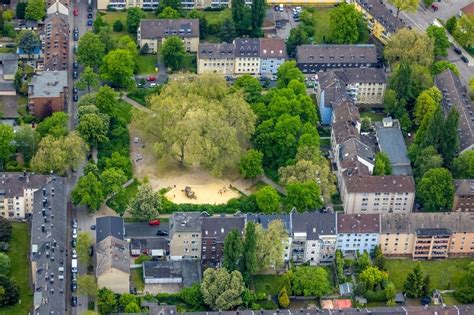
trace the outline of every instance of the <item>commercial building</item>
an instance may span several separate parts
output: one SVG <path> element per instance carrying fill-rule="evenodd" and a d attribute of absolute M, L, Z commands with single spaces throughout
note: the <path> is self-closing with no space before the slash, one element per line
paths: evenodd
<path fill-rule="evenodd" d="M 157 53 L 163 43 L 168 37 L 175 36 L 179 37 L 183 42 L 186 52 L 197 52 L 199 44 L 199 19 L 142 19 L 137 32 L 137 42 L 141 49 L 147 44 L 149 53 Z"/>
<path fill-rule="evenodd" d="M 64 111 L 67 104 L 68 85 L 67 76 L 67 71 L 44 71 L 39 73 L 32 78 L 28 86 L 28 111 L 34 116 L 41 119 L 51 115 L 53 112 Z"/>
<path fill-rule="evenodd" d="M 231 75 L 234 73 L 235 55 L 235 48 L 234 44 L 224 43 L 200 43 L 197 54 L 197 74 L 203 74 L 212 73 L 224 75 Z"/>
<path fill-rule="evenodd" d="M 0 173 L 0 216 L 10 219 L 24 219 L 32 214 L 34 201 L 34 193 L 45 185 L 47 180 L 47 177 L 43 175 L 36 175 L 23 172 L 25 173 Z"/>
<path fill-rule="evenodd" d="M 377 54 L 377 50 L 375 45 L 368 44 L 346 45 L 331 45 L 321 44 L 319 45 L 303 45 L 297 46 L 296 53 L 296 59 L 298 68 L 304 73 L 316 73 L 322 70 L 341 68 L 371 68 L 379 66 L 379 60 Z"/>
<path fill-rule="evenodd" d="M 474 179 L 467 180 L 469 179 L 465 179 L 463 180 L 455 180 L 455 192 L 452 211 L 459 211 L 463 212 L 474 211 Z"/>
<path fill-rule="evenodd" d="M 307 212 L 303 213 L 291 212 L 292 232 L 292 258 L 295 263 L 303 263 L 308 262 L 312 265 L 331 263 L 334 259 L 336 247 L 337 234 L 336 229 L 336 215 L 333 213 L 325 213 Z"/>
<path fill-rule="evenodd" d="M 392 170 L 392 175 L 412 175 L 411 162 L 408 156 L 407 148 L 405 142 L 403 135 L 400 129 L 400 124 L 398 120 L 394 120 L 389 117 L 387 118 L 383 118 L 383 122 L 375 122 L 376 138 L 380 151 L 384 153 L 388 156 Z"/>
<path fill-rule="evenodd" d="M 245 223 L 245 217 L 241 216 L 211 216 L 211 217 L 202 217 L 202 245 L 201 258 L 202 264 L 208 267 L 220 267 L 224 253 L 224 241 L 230 231 L 237 230 L 241 236 L 243 234 Z"/>
<path fill-rule="evenodd" d="M 390 39 L 391 35 L 400 29 L 406 27 L 405 23 L 401 19 L 394 16 L 386 6 L 380 0 L 352 0 L 349 2 L 354 3 L 356 10 L 362 13 L 367 22 L 367 25 L 370 33 L 384 44 Z"/>
<path fill-rule="evenodd" d="M 201 260 L 202 240 L 202 218 L 200 213 L 192 212 L 174 212 L 170 219 L 170 230 L 169 234 L 170 240 L 170 259 L 173 260 L 187 260 L 186 259 Z"/>
<path fill-rule="evenodd" d="M 379 244 L 380 228 L 380 214 L 345 214 L 337 213 L 337 249 L 341 250 L 344 255 L 352 255 L 361 254 L 365 251 L 369 253 Z"/>
<path fill-rule="evenodd" d="M 436 76 L 435 77 L 435 84 L 442 93 L 443 97 L 442 101 L 442 105 L 445 115 L 447 115 L 453 107 L 458 111 L 459 115 L 458 131 L 460 140 L 460 153 L 462 153 L 474 149 L 474 119 L 471 100 L 467 88 L 463 84 L 458 76 L 453 73 L 449 68 Z"/>
<path fill-rule="evenodd" d="M 66 284 L 68 283 L 67 275 L 67 266 L 66 259 L 70 259 L 66 255 L 67 249 L 69 245 L 67 242 L 67 188 L 66 178 L 54 177 L 48 177 L 47 182 L 44 182 L 44 186 L 34 192 L 33 203 L 33 210 L 31 220 L 31 251 L 29 257 L 31 264 L 31 282 L 33 285 L 33 300 L 34 314 L 62 314 L 66 313 L 66 295 L 69 288 Z"/>

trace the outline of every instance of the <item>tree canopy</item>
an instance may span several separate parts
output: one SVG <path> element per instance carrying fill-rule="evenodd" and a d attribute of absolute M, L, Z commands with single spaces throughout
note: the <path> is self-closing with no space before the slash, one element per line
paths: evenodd
<path fill-rule="evenodd" d="M 474 151 L 470 150 L 465 152 L 464 152 L 457 157 L 453 160 L 453 177 L 457 179 L 470 179 L 474 178 Z"/>
<path fill-rule="evenodd" d="M 392 171 L 392 169 L 390 161 L 387 154 L 383 152 L 377 152 L 375 156 L 375 163 L 373 173 L 373 175 L 378 176 L 391 175 Z"/>
<path fill-rule="evenodd" d="M 288 239 L 288 235 L 285 229 L 283 222 L 280 220 L 273 220 L 268 225 L 267 229 L 265 231 L 260 224 L 256 225 L 256 234 L 257 238 L 256 243 L 256 253 L 258 268 L 261 271 L 271 268 L 280 268 L 283 264 L 283 257 L 285 249 L 285 243 Z"/>
<path fill-rule="evenodd" d="M 321 196 L 320 189 L 319 185 L 313 180 L 308 180 L 303 182 L 296 182 L 290 183 L 286 185 L 286 189 L 288 194 L 285 201 L 289 208 L 295 207 L 299 211 L 304 211 L 313 210 L 317 209 L 321 207 L 323 203 Z"/>
<path fill-rule="evenodd" d="M 312 296 L 321 297 L 331 292 L 331 288 L 327 272 L 323 267 L 319 267 L 299 266 L 293 273 L 291 277 L 291 284 L 292 290 L 295 295 Z"/>
<path fill-rule="evenodd" d="M 205 303 L 213 310 L 223 310 L 223 311 L 231 309 L 241 304 L 242 300 L 241 296 L 244 290 L 244 285 L 241 273 L 237 271 L 228 272 L 225 268 L 215 269 L 209 268 L 204 271 L 203 278 L 201 285 L 201 292 Z"/>
<path fill-rule="evenodd" d="M 262 162 L 263 158 L 263 154 L 257 150 L 253 149 L 249 149 L 241 158 L 239 167 L 240 173 L 244 178 L 254 178 L 263 174 L 264 172 Z"/>
<path fill-rule="evenodd" d="M 255 195 L 258 208 L 264 213 L 272 213 L 280 211 L 280 197 L 275 189 L 271 186 L 267 185 L 256 192 Z"/>
<path fill-rule="evenodd" d="M 402 28 L 392 35 L 384 50 L 384 55 L 390 64 L 394 64 L 404 60 L 410 64 L 416 63 L 420 65 L 429 66 L 433 63 L 434 55 L 433 57 L 434 47 L 433 40 L 427 35 L 418 31 L 406 28 Z"/>
<path fill-rule="evenodd" d="M 462 303 L 470 303 L 474 302 L 474 262 L 470 262 L 468 266 L 468 270 L 465 273 L 465 274 L 460 283 L 456 289 L 454 293 L 455 297 Z"/>
<path fill-rule="evenodd" d="M 95 69 L 99 67 L 105 54 L 105 44 L 102 42 L 100 36 L 92 32 L 86 32 L 80 39 L 78 45 L 77 51 L 77 55 L 78 61 L 86 67 L 90 67 L 91 69 Z"/>
<path fill-rule="evenodd" d="M 81 177 L 72 192 L 72 200 L 75 205 L 81 205 L 86 206 L 92 211 L 98 210 L 104 199 L 104 195 L 102 186 L 97 176 L 93 173 L 89 173 Z"/>
<path fill-rule="evenodd" d="M 427 171 L 423 176 L 417 187 L 417 196 L 421 201 L 425 210 L 430 211 L 446 211 L 451 209 L 454 195 L 454 190 L 453 179 L 450 172 L 446 169 L 442 168 L 434 168 Z"/>
<path fill-rule="evenodd" d="M 111 50 L 107 55 L 104 56 L 100 69 L 100 74 L 102 79 L 110 83 L 113 87 L 124 88 L 128 87 L 133 84 L 133 73 L 135 65 L 132 55 L 129 50 L 121 49 Z"/>
<path fill-rule="evenodd" d="M 150 109 L 154 114 L 144 113 L 136 118 L 136 122 L 150 139 L 157 155 L 163 161 L 176 160 L 181 166 L 199 165 L 219 175 L 225 167 L 237 165 L 240 159 L 241 149 L 248 141 L 254 130 L 255 116 L 241 93 L 230 89 L 223 78 L 216 76 L 189 76 L 187 77 L 180 77 L 164 86 L 159 96 L 151 96 L 150 101 Z"/>
<path fill-rule="evenodd" d="M 127 29 L 129 33 L 134 34 L 136 33 L 138 28 L 140 24 L 140 19 L 144 18 L 145 14 L 140 8 L 136 7 L 132 7 L 127 10 L 127 17 L 126 21 L 127 25 Z"/>
<path fill-rule="evenodd" d="M 13 144 L 13 141 L 15 137 L 14 132 L 12 127 L 7 125 L 0 125 L 0 169 L 3 170 L 6 162 L 10 157 L 13 153 L 15 148 Z"/>
<path fill-rule="evenodd" d="M 25 18 L 28 19 L 39 21 L 43 20 L 46 14 L 46 1 L 44 0 L 28 0 L 25 12 Z"/>
<path fill-rule="evenodd" d="M 421 265 L 420 262 L 417 262 L 414 267 L 412 271 L 408 274 L 406 280 L 404 284 L 404 291 L 407 296 L 411 298 L 419 298 L 423 296 L 427 290 L 428 292 L 429 282 L 421 269 Z"/>
<path fill-rule="evenodd" d="M 354 44 L 360 42 L 367 34 L 367 25 L 361 13 L 357 11 L 354 5 L 345 3 L 341 3 L 334 9 L 330 12 L 329 36 L 330 42 L 337 44 Z"/>
<path fill-rule="evenodd" d="M 434 56 L 436 57 L 447 56 L 448 54 L 447 50 L 451 45 L 446 34 L 446 31 L 444 27 L 439 27 L 435 25 L 430 25 L 427 29 L 427 33 L 430 38 L 434 41 Z"/>
<path fill-rule="evenodd" d="M 397 10 L 396 17 L 398 18 L 400 11 L 415 12 L 417 10 L 419 3 L 420 0 L 388 0 L 388 2 L 394 6 Z"/>
<path fill-rule="evenodd" d="M 131 198 L 128 208 L 129 211 L 134 218 L 142 220 L 152 220 L 157 218 L 162 206 L 161 201 L 161 195 L 157 192 L 152 191 L 151 185 L 145 184 L 140 186 L 139 186 L 137 194 L 132 200 Z"/>
<path fill-rule="evenodd" d="M 227 270 L 231 272 L 235 270 L 239 270 L 242 255 L 243 247 L 241 236 L 237 229 L 232 229 L 228 234 L 225 239 L 224 244 L 224 248 L 223 267 L 227 269 Z"/>
<path fill-rule="evenodd" d="M 185 50 L 184 45 L 182 41 L 179 37 L 175 36 L 171 36 L 166 39 L 161 47 L 160 52 L 162 60 L 166 67 L 170 68 L 174 71 L 181 69 L 185 58 Z"/>

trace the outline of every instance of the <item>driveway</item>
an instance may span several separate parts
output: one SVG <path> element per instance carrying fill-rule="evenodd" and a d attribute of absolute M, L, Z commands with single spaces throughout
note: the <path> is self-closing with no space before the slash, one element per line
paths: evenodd
<path fill-rule="evenodd" d="M 282 25 L 281 27 L 276 27 L 276 32 L 277 36 L 285 40 L 285 42 L 288 38 L 290 34 L 291 29 L 297 27 L 299 23 L 300 22 L 296 22 L 293 18 L 292 7 L 285 7 L 285 8 L 284 12 L 278 12 L 272 7 L 271 7 L 267 10 L 271 10 L 273 13 L 275 22 L 280 21 L 281 21 Z"/>
<path fill-rule="evenodd" d="M 125 230 L 126 238 L 139 238 L 156 237 L 157 230 L 169 231 L 169 222 L 163 222 L 158 226 L 152 226 L 145 222 L 133 222 L 127 223 L 126 221 L 125 226 Z"/>

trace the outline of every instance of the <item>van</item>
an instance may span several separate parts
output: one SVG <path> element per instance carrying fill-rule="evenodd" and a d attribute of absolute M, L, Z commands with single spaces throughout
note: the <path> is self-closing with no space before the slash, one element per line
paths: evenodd
<path fill-rule="evenodd" d="M 77 269 L 78 264 L 77 259 L 72 259 L 71 264 L 71 269 L 72 273 L 77 273 L 78 270 Z"/>

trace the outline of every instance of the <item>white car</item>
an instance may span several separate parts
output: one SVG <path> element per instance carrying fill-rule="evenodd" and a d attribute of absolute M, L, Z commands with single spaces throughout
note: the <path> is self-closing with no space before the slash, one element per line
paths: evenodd
<path fill-rule="evenodd" d="M 73 238 L 76 239 L 77 237 L 77 230 L 78 229 L 74 228 L 72 234 Z"/>
<path fill-rule="evenodd" d="M 77 258 L 77 253 L 76 249 L 73 249 L 72 252 L 72 258 L 75 259 Z"/>
<path fill-rule="evenodd" d="M 157 83 L 156 82 L 152 82 L 151 84 L 150 82 L 150 87 L 156 87 L 157 85 Z"/>

